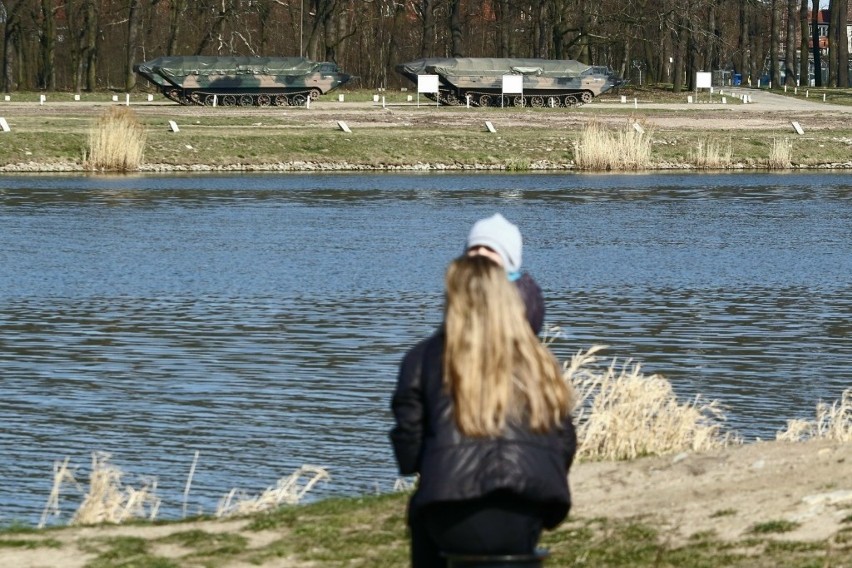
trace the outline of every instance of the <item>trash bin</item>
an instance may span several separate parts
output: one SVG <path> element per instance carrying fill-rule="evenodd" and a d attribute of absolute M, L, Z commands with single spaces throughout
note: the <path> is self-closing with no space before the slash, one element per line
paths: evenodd
<path fill-rule="evenodd" d="M 742 75 L 740 74 L 734 74 L 733 76 L 733 80 L 732 85 L 735 86 L 740 86 L 742 82 Z"/>

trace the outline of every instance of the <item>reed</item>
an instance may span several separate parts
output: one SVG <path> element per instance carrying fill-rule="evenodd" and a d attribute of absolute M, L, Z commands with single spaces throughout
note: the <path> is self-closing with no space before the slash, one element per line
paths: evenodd
<path fill-rule="evenodd" d="M 640 131 L 629 125 L 615 132 L 609 131 L 594 120 L 586 124 L 578 140 L 574 144 L 574 159 L 577 169 L 606 171 L 615 170 L 633 170 L 648 169 L 651 165 L 650 157 L 651 151 L 651 138 L 644 130 Z"/>
<path fill-rule="evenodd" d="M 269 487 L 259 495 L 252 497 L 237 489 L 233 489 L 221 499 L 216 512 L 216 517 L 225 517 L 249 514 L 276 508 L 283 504 L 291 505 L 299 503 L 305 495 L 319 482 L 331 478 L 326 470 L 317 466 L 303 465 L 290 475 L 280 479 L 274 487 Z"/>
<path fill-rule="evenodd" d="M 792 144 L 787 137 L 782 140 L 774 138 L 773 139 L 768 160 L 768 169 L 789 169 L 791 166 Z"/>
<path fill-rule="evenodd" d="M 846 442 L 852 441 L 852 389 L 847 389 L 842 393 L 841 398 L 830 405 L 821 401 L 817 404 L 815 419 L 811 421 L 799 419 L 788 420 L 786 429 L 778 432 L 776 436 L 776 440 L 791 441 L 800 441 L 812 439 L 819 439 Z"/>
<path fill-rule="evenodd" d="M 697 168 L 708 169 L 722 169 L 727 167 L 731 164 L 732 156 L 732 151 L 730 143 L 726 150 L 722 150 L 718 141 L 708 141 L 700 140 L 695 148 L 689 151 L 689 159 Z"/>
<path fill-rule="evenodd" d="M 88 139 L 88 148 L 86 164 L 89 169 L 107 171 L 126 171 L 137 170 L 142 162 L 147 134 L 145 128 L 131 109 L 121 106 L 111 107 L 100 116 L 94 126 L 90 129 Z"/>
<path fill-rule="evenodd" d="M 736 435 L 723 429 L 725 415 L 718 401 L 705 401 L 699 396 L 690 401 L 679 402 L 669 382 L 660 375 L 644 376 L 638 364 L 631 365 L 629 361 L 618 368 L 615 358 L 606 370 L 600 371 L 590 367 L 598 359 L 596 355 L 605 346 L 595 346 L 586 351 L 580 351 L 565 365 L 564 376 L 574 387 L 578 401 L 574 414 L 578 435 L 578 459 L 593 460 L 628 460 L 647 455 L 661 455 L 684 451 L 700 452 L 723 447 L 740 441 Z"/>
<path fill-rule="evenodd" d="M 78 490 L 82 491 L 81 487 L 75 478 L 72 470 L 68 468 L 70 459 L 66 457 L 62 462 L 54 462 L 53 481 L 51 491 L 39 522 L 38 527 L 40 529 L 45 527 L 50 516 L 58 517 L 61 513 L 60 501 L 62 486 L 69 484 L 74 485 Z"/>
<path fill-rule="evenodd" d="M 146 518 L 152 520 L 156 518 L 161 501 L 156 495 L 157 484 L 155 479 L 144 481 L 138 489 L 123 484 L 122 479 L 124 475 L 120 468 L 110 463 L 110 454 L 103 452 L 93 452 L 88 489 L 81 504 L 71 520 L 71 525 L 86 525 L 104 523 L 121 523 L 127 520 Z"/>

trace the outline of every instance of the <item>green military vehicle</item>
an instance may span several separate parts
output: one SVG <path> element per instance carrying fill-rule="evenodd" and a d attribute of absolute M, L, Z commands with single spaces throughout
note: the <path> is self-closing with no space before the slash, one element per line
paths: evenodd
<path fill-rule="evenodd" d="M 621 84 L 622 80 L 606 66 L 590 66 L 574 60 L 553 60 L 533 58 L 425 58 L 397 65 L 396 71 L 417 85 L 419 75 L 438 75 L 439 92 L 425 95 L 449 105 L 465 104 L 467 100 L 478 106 L 506 106 L 569 107 L 591 102 L 593 98 Z M 503 78 L 506 74 L 522 76 L 522 92 L 503 93 Z"/>
<path fill-rule="evenodd" d="M 230 106 L 271 106 L 304 105 L 308 99 L 314 100 L 349 81 L 351 76 L 340 71 L 336 64 L 328 62 L 316 62 L 300 57 L 207 56 L 165 56 L 135 65 L 135 72 L 157 86 L 166 97 L 183 105 Z"/>

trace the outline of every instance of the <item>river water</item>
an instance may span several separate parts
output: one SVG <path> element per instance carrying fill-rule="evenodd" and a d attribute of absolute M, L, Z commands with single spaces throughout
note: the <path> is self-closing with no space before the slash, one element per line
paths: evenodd
<path fill-rule="evenodd" d="M 563 329 L 553 348 L 562 358 L 595 344 L 610 345 L 605 357 L 639 362 L 646 373 L 663 373 L 685 400 L 699 394 L 727 405 L 730 426 L 748 439 L 769 438 L 791 418 L 811 418 L 818 400 L 834 401 L 852 382 L 852 177 L 846 173 L 716 175 L 443 174 L 325 175 L 3 176 L 0 185 L 0 522 L 36 523 L 49 493 L 53 463 L 68 456 L 84 478 L 92 451 L 108 451 L 133 485 L 138 476 L 157 476 L 163 517 L 180 516 L 185 485 L 195 451 L 201 452 L 187 503 L 189 512 L 212 512 L 221 496 L 237 486 L 255 494 L 304 463 L 327 467 L 333 479 L 315 491 L 315 497 L 390 491 L 397 476 L 386 436 L 390 423 L 389 398 L 401 354 L 440 323 L 443 268 L 461 249 L 472 222 L 498 211 L 521 226 L 525 238 L 524 265 L 543 287 L 547 305 L 546 323 Z M 69 488 L 68 507 L 80 500 Z"/>

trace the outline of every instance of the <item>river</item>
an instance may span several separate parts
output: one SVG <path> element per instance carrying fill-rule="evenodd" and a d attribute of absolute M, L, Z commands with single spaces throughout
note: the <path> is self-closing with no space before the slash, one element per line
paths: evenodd
<path fill-rule="evenodd" d="M 609 345 L 604 358 L 639 362 L 646 373 L 663 373 L 681 397 L 718 399 L 727 407 L 728 425 L 749 440 L 772 437 L 790 418 L 812 418 L 817 401 L 835 401 L 852 382 L 852 173 L 790 174 L 287 174 L 96 176 L 1 176 L 0 188 L 0 523 L 36 523 L 49 493 L 54 461 L 69 457 L 84 479 L 92 451 L 108 451 L 132 484 L 138 476 L 157 476 L 163 518 L 179 516 L 194 452 L 200 452 L 187 504 L 189 512 L 213 512 L 219 498 L 235 486 L 255 494 L 304 463 L 327 467 L 332 477 L 312 494 L 317 497 L 390 491 L 397 476 L 386 436 L 390 424 L 389 399 L 401 354 L 440 323 L 443 269 L 461 250 L 472 222 L 499 211 L 523 229 L 525 267 L 543 287 L 547 306 L 546 325 L 562 328 L 553 348 L 561 358 L 596 344 Z M 67 502 L 80 502 L 69 488 Z"/>

